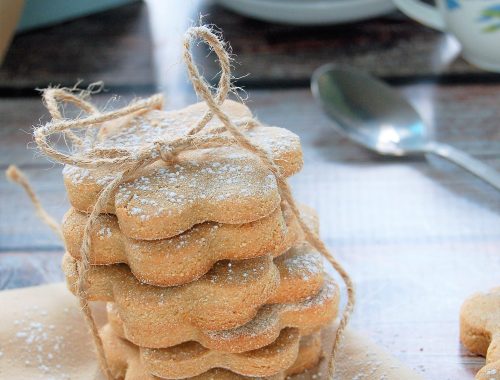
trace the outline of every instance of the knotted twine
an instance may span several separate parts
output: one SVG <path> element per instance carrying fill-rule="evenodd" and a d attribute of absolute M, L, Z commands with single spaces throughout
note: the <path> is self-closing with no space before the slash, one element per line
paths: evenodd
<path fill-rule="evenodd" d="M 306 224 L 302 218 L 285 177 L 269 155 L 264 149 L 252 143 L 244 132 L 245 128 L 257 123 L 254 118 L 234 121 L 222 110 L 221 106 L 231 89 L 231 73 L 230 58 L 222 40 L 208 26 L 191 27 L 185 34 L 183 44 L 183 56 L 194 91 L 207 103 L 208 109 L 200 120 L 182 136 L 174 139 L 161 139 L 134 149 L 94 147 L 74 131 L 85 130 L 87 137 L 92 135 L 92 128 L 98 128 L 105 122 L 125 117 L 130 117 L 155 109 L 162 109 L 162 95 L 135 101 L 123 108 L 105 113 L 99 113 L 92 104 L 64 89 L 51 88 L 44 91 L 43 96 L 46 106 L 53 118 L 52 121 L 35 129 L 34 136 L 38 147 L 49 157 L 57 162 L 82 168 L 97 170 L 107 174 L 117 173 L 100 193 L 85 226 L 78 269 L 77 295 L 86 321 L 90 329 L 96 346 L 101 367 L 109 380 L 113 378 L 105 356 L 102 342 L 88 300 L 88 271 L 90 267 L 91 231 L 98 217 L 114 192 L 120 184 L 130 178 L 139 170 L 159 160 L 163 160 L 168 164 L 174 164 L 179 153 L 183 151 L 234 145 L 238 145 L 257 156 L 276 178 L 281 198 L 289 204 L 292 211 L 297 219 L 307 241 L 327 259 L 344 281 L 347 293 L 347 303 L 338 325 L 329 362 L 328 371 L 329 377 L 333 376 L 334 363 L 344 331 L 355 303 L 355 293 L 351 278 L 338 261 L 334 258 L 320 238 Z M 191 46 L 198 38 L 210 46 L 217 55 L 221 68 L 221 75 L 215 94 L 198 70 L 191 53 Z M 61 102 L 71 103 L 87 113 L 87 117 L 68 120 L 62 118 L 59 108 Z M 66 153 L 58 150 L 49 143 L 48 137 L 55 134 L 63 134 L 71 142 L 73 151 Z M 214 116 L 220 120 L 222 127 L 212 130 L 210 134 L 198 134 Z"/>

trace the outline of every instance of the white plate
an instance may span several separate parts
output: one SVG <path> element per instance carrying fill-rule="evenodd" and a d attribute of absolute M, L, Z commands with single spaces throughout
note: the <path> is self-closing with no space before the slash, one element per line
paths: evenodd
<path fill-rule="evenodd" d="M 314 25 L 343 23 L 362 20 L 388 13 L 396 9 L 391 0 L 215 0 L 215 2 L 238 13 L 264 21 L 298 25 Z"/>

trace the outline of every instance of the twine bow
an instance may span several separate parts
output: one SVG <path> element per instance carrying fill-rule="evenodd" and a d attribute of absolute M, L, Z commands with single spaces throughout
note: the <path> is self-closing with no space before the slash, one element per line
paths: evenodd
<path fill-rule="evenodd" d="M 149 98 L 136 101 L 124 108 L 105 113 L 99 113 L 93 105 L 63 89 L 48 89 L 43 93 L 46 106 L 53 117 L 51 122 L 36 129 L 34 135 L 39 148 L 48 156 L 57 162 L 82 168 L 101 169 L 107 173 L 117 173 L 100 193 L 86 224 L 81 249 L 77 294 L 85 319 L 91 330 L 98 353 L 101 366 L 108 379 L 113 379 L 93 315 L 89 305 L 86 290 L 88 286 L 87 274 L 90 267 L 89 255 L 91 246 L 90 232 L 97 218 L 120 183 L 128 179 L 138 170 L 162 159 L 168 164 L 175 163 L 177 154 L 183 151 L 236 144 L 256 155 L 276 178 L 281 198 L 289 204 L 304 233 L 305 239 L 327 259 L 345 282 L 348 300 L 339 323 L 329 363 L 329 376 L 333 376 L 334 362 L 342 335 L 354 305 L 355 292 L 351 278 L 318 237 L 304 222 L 284 176 L 265 150 L 253 144 L 244 133 L 245 128 L 256 124 L 255 119 L 249 119 L 234 121 L 222 110 L 221 106 L 231 88 L 230 58 L 223 43 L 211 29 L 205 26 L 191 28 L 185 33 L 183 57 L 188 70 L 189 77 L 196 92 L 207 104 L 208 110 L 198 122 L 181 137 L 171 140 L 158 140 L 134 150 L 114 148 L 93 147 L 77 135 L 75 130 L 85 130 L 87 138 L 104 122 L 161 108 L 162 104 L 162 95 L 155 95 Z M 215 51 L 221 66 L 221 76 L 215 95 L 194 64 L 190 49 L 192 42 L 200 38 Z M 72 120 L 63 120 L 58 107 L 59 102 L 69 102 L 81 108 L 89 116 Z M 48 137 L 55 134 L 64 134 L 76 148 L 74 152 L 66 153 L 57 150 L 49 143 Z M 212 130 L 210 134 L 198 134 L 215 115 L 220 121 L 223 127 Z"/>

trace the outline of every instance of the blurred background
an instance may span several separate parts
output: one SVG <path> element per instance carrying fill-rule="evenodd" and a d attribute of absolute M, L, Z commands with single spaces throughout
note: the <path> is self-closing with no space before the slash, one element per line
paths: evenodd
<path fill-rule="evenodd" d="M 23 95 L 33 93 L 33 89 L 53 83 L 72 86 L 79 77 L 84 84 L 102 79 L 111 92 L 128 91 L 171 91 L 178 94 L 178 87 L 186 84 L 184 71 L 179 62 L 180 40 L 186 27 L 198 23 L 201 16 L 202 22 L 216 25 L 230 43 L 237 58 L 234 73 L 239 85 L 251 87 L 307 87 L 313 70 L 324 63 L 331 62 L 340 65 L 359 67 L 394 83 L 406 83 L 416 80 L 425 80 L 447 82 L 479 80 L 484 82 L 498 79 L 497 75 L 481 71 L 459 58 L 460 46 L 454 37 L 436 31 L 412 21 L 397 11 L 391 0 L 330 0 L 300 1 L 263 0 L 173 1 L 149 0 L 144 2 L 119 0 L 93 1 L 72 1 L 71 6 L 63 0 L 49 1 L 35 0 L 21 1 L 11 0 L 0 3 L 12 14 L 1 29 L 11 26 L 17 33 L 9 48 L 5 41 L 5 57 L 0 72 L 0 89 L 2 93 Z M 211 57 L 202 63 L 208 78 L 214 79 L 218 71 L 217 63 Z M 8 40 L 9 32 L 2 29 L 2 39 Z"/>
<path fill-rule="evenodd" d="M 408 18 L 389 0 L 168 0 L 129 1 L 0 0 L 0 164 L 3 170 L 12 162 L 26 171 L 50 212 L 60 218 L 68 207 L 60 170 L 33 150 L 31 127 L 49 120 L 36 89 L 54 85 L 71 87 L 80 80 L 82 88 L 95 81 L 104 81 L 104 92 L 92 98 L 100 107 L 124 105 L 133 98 L 163 92 L 168 110 L 196 101 L 181 60 L 181 41 L 187 27 L 201 23 L 214 24 L 233 48 L 236 85 L 245 87 L 248 105 L 262 122 L 288 128 L 301 136 L 306 162 L 304 171 L 291 180 L 297 198 L 319 210 L 322 236 L 356 279 L 359 300 L 353 324 L 429 379 L 471 379 L 485 361 L 468 353 L 458 342 L 458 310 L 466 295 L 498 285 L 500 238 L 500 204 L 496 190 L 446 161 L 435 158 L 416 157 L 393 159 L 372 154 L 337 133 L 312 96 L 309 87 L 313 70 L 326 63 L 363 70 L 391 84 L 414 105 L 438 140 L 447 142 L 500 170 L 500 74 L 475 67 L 461 57 L 461 45 L 453 35 L 437 31 Z M 23 193 L 2 178 L 0 182 L 0 290 L 63 280 L 58 264 L 63 252 L 62 244 L 37 220 Z M 205 77 L 215 84 L 220 70 L 215 57 L 202 45 L 195 48 L 196 58 Z M 460 0 L 447 0 L 447 6 L 456 7 Z"/>

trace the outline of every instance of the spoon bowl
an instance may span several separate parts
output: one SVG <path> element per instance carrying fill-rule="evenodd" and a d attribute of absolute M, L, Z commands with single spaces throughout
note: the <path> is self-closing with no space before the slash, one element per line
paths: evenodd
<path fill-rule="evenodd" d="M 500 176 L 496 171 L 474 158 L 448 145 L 433 141 L 427 128 L 421 117 L 411 105 L 396 91 L 386 84 L 367 74 L 354 69 L 347 69 L 337 68 L 333 65 L 327 65 L 321 67 L 314 72 L 311 83 L 311 89 L 314 96 L 322 106 L 325 111 L 335 122 L 335 126 L 339 132 L 366 148 L 381 154 L 395 156 L 422 155 L 426 153 L 433 153 L 449 160 L 462 167 L 500 190 Z"/>
<path fill-rule="evenodd" d="M 385 155 L 403 156 L 410 154 L 423 154 L 428 141 L 428 133 L 425 125 L 420 116 L 413 107 L 389 86 L 364 73 L 351 69 L 343 69 L 335 68 L 332 64 L 322 67 L 315 72 L 312 79 L 312 91 L 330 117 L 336 121 L 336 126 L 341 133 L 369 149 Z"/>

